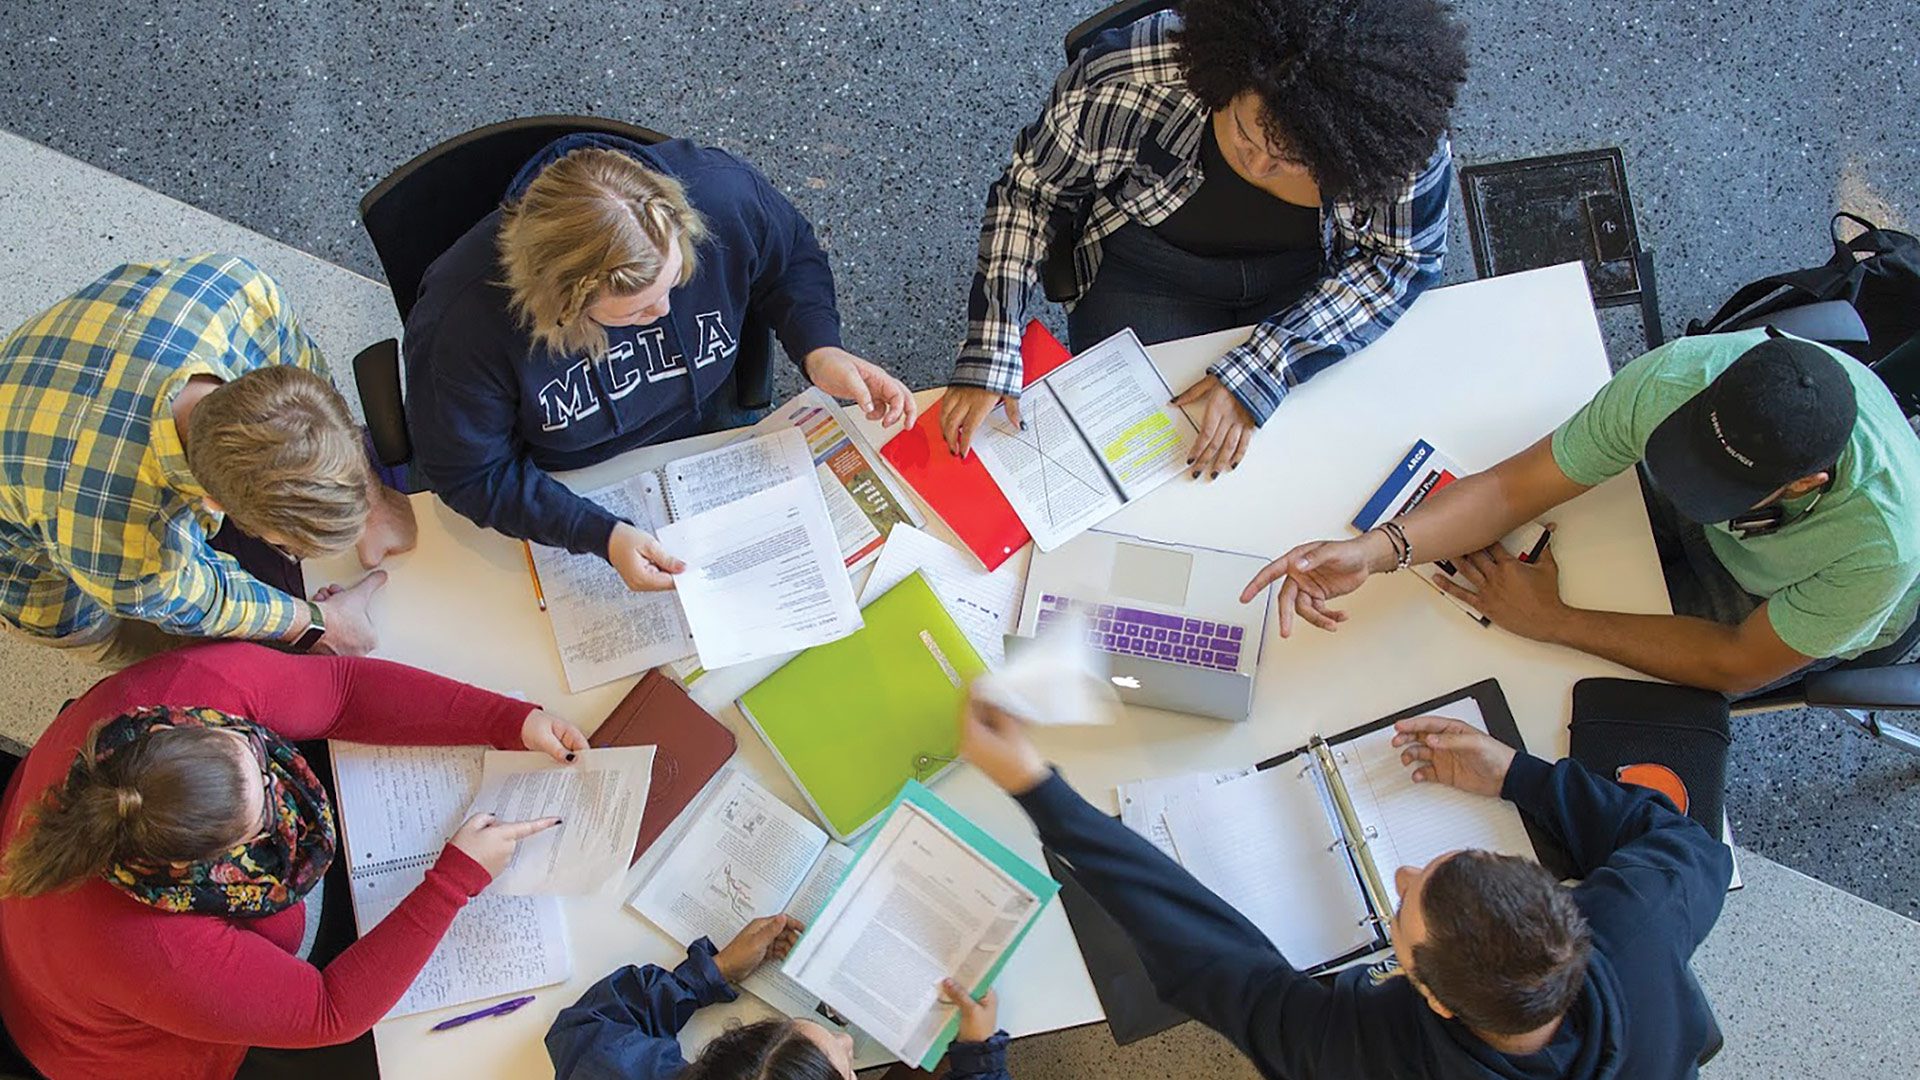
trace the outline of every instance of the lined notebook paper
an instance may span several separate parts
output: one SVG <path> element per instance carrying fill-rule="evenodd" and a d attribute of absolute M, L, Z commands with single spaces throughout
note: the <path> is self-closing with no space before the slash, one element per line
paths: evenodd
<path fill-rule="evenodd" d="M 391 914 L 422 880 L 461 821 L 480 784 L 485 747 L 386 747 L 335 741 L 331 745 L 339 817 L 357 927 L 363 936 Z M 551 896 L 502 896 L 488 891 L 464 906 L 412 985 L 387 1017 L 408 1015 L 564 981 L 571 976 L 571 961 L 559 899 Z"/>

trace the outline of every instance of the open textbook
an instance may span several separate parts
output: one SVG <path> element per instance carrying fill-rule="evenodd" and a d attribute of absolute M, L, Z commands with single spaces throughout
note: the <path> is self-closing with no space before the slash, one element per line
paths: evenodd
<path fill-rule="evenodd" d="M 768 434 L 786 428 L 798 429 L 805 437 L 847 569 L 851 572 L 876 557 L 891 529 L 897 524 L 920 525 L 923 520 L 917 509 L 893 484 L 879 458 L 853 425 L 846 422 L 838 405 L 824 392 L 811 386 L 776 409 L 751 429 L 753 436 Z"/>
<path fill-rule="evenodd" d="M 1052 550 L 1182 472 L 1197 432 L 1185 414 L 1171 404 L 1173 394 L 1130 328 L 1099 343 L 1022 391 L 1018 404 L 1021 426 L 1013 427 L 1002 407 L 994 411 L 973 442 L 974 449 L 1042 551 Z"/>
<path fill-rule="evenodd" d="M 809 925 L 825 905 L 855 855 L 853 848 L 833 842 L 812 822 L 737 769 L 727 769 L 714 780 L 673 847 L 627 904 L 683 946 L 705 936 L 722 948 L 752 919 L 785 912 Z M 781 965 L 769 963 L 760 968 L 742 984 L 751 993 L 791 1016 L 809 1016 L 815 1012 L 820 1000 L 787 978 Z"/>
<path fill-rule="evenodd" d="M 627 868 L 648 799 L 655 747 L 647 746 L 593 748 L 577 754 L 574 763 L 562 764 L 542 752 L 487 750 L 481 782 L 467 813 L 489 813 L 506 822 L 561 818 L 561 824 L 520 841 L 508 866 L 490 885 L 490 891 L 512 895 L 580 895 L 594 892 Z"/>
<path fill-rule="evenodd" d="M 482 780 L 484 747 L 385 747 L 333 741 L 331 747 L 341 831 L 341 852 L 348 865 L 351 899 L 359 932 L 364 936 L 389 915 L 418 886 L 466 815 Z M 509 896 L 489 888 L 462 908 L 414 982 L 387 1016 L 403 1016 L 561 982 L 571 977 L 571 961 L 561 904 L 556 896 Z"/>
<path fill-rule="evenodd" d="M 1174 855 L 1192 874 L 1253 922 L 1295 967 L 1315 974 L 1388 947 L 1388 923 L 1397 903 L 1389 885 L 1398 866 L 1422 866 L 1440 854 L 1469 847 L 1535 859 L 1537 851 L 1514 805 L 1433 783 L 1415 785 L 1392 742 L 1394 721 L 1414 715 L 1439 715 L 1462 720 L 1522 750 L 1519 733 L 1496 683 L 1488 679 L 1462 691 L 1326 739 L 1315 737 L 1307 746 L 1261 763 L 1253 773 L 1216 783 L 1202 782 L 1168 801 L 1163 814 Z"/>
<path fill-rule="evenodd" d="M 598 552 L 579 555 L 536 544 L 531 549 L 570 690 L 576 692 L 696 653 L 696 642 L 677 592 L 634 593 Z M 727 505 L 793 479 L 818 476 L 806 429 L 788 425 L 707 452 L 683 458 L 583 495 L 656 537 L 668 525 Z M 842 549 L 865 542 L 856 536 L 832 541 Z"/>
<path fill-rule="evenodd" d="M 785 963 L 784 973 L 904 1061 L 930 1071 L 951 1042 L 958 1027 L 957 1010 L 939 1000 L 939 981 L 951 976 L 974 996 L 989 986 L 1059 888 L 1058 884 L 952 809 L 922 784 L 909 780 Z"/>

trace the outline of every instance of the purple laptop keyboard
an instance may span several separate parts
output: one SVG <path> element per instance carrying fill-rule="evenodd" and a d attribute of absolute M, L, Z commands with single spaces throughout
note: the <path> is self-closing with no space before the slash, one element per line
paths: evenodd
<path fill-rule="evenodd" d="M 1232 671 L 1238 669 L 1244 629 L 1240 626 L 1115 605 L 1081 603 L 1062 597 L 1043 593 L 1038 613 L 1037 629 L 1043 629 L 1070 609 L 1080 609 L 1089 623 L 1088 642 L 1097 649 L 1114 655 L 1139 656 L 1202 668 Z"/>

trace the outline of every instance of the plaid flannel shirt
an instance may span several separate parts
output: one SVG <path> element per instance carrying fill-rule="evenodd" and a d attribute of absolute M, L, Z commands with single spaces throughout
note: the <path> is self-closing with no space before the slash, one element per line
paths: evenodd
<path fill-rule="evenodd" d="M 1101 240 L 1131 220 L 1149 228 L 1165 220 L 1197 191 L 1203 179 L 1198 161 L 1209 109 L 1186 88 L 1170 36 L 1179 15 L 1166 11 L 1102 36 L 1059 76 L 1043 114 L 1017 136 L 1012 163 L 989 191 L 970 300 L 968 335 L 949 383 L 1015 395 L 1022 385 L 1020 334 L 1050 238 L 1082 206 L 1089 216 L 1074 251 L 1076 299 L 1090 287 L 1099 266 Z M 1322 233 L 1327 273 L 1302 299 L 1257 325 L 1249 341 L 1231 350 L 1209 368 L 1262 425 L 1292 388 L 1380 336 L 1439 275 L 1445 251 L 1452 158 L 1444 137 L 1425 167 L 1389 200 L 1371 205 L 1333 203 L 1322 210 Z"/>
<path fill-rule="evenodd" d="M 207 542 L 222 522 L 204 503 L 206 492 L 191 475 L 171 413 L 173 398 L 190 377 L 204 373 L 227 381 L 256 368 L 289 363 L 326 375 L 321 354 L 287 311 L 278 284 L 237 256 L 206 255 L 179 260 L 121 266 L 28 321 L 0 343 L 0 618 L 33 635 L 54 639 L 97 630 L 110 616 L 144 620 L 185 636 L 267 639 L 284 635 L 294 624 L 302 602 L 257 580 Z"/>

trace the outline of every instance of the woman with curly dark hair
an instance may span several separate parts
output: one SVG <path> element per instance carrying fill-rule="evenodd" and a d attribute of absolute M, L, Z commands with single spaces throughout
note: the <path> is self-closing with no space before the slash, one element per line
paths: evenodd
<path fill-rule="evenodd" d="M 1016 138 L 1013 161 L 989 192 L 969 310 L 969 330 L 942 406 L 942 426 L 953 452 L 964 455 L 979 424 L 1002 401 L 1016 421 L 1021 380 L 1020 331 L 1050 247 L 1071 245 L 1070 335 L 1076 352 L 1129 325 L 1148 343 L 1256 323 L 1251 339 L 1227 352 L 1177 399 L 1204 414 L 1191 475 L 1216 475 L 1237 465 L 1253 436 L 1292 387 L 1376 339 L 1439 274 L 1445 248 L 1451 167 L 1447 120 L 1466 69 L 1464 34 L 1444 0 L 1188 0 L 1095 37 L 1058 79 L 1044 112 Z"/>

